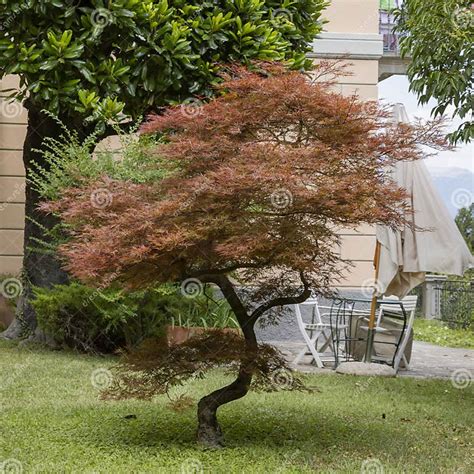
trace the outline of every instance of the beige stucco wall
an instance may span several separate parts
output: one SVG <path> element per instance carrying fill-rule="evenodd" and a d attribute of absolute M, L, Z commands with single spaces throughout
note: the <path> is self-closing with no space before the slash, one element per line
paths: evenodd
<path fill-rule="evenodd" d="M 17 104 L 8 104 L 0 98 L 0 274 L 16 274 L 21 270 L 22 258 L 24 183 L 24 170 L 21 158 L 21 150 L 26 130 L 26 112 Z M 325 27 L 328 43 L 336 43 L 344 55 L 347 46 L 347 55 L 353 75 L 343 79 L 339 86 L 341 92 L 347 94 L 358 93 L 363 99 L 377 99 L 378 61 L 373 52 L 374 37 L 378 34 L 378 0 L 333 0 L 325 13 L 329 22 Z M 341 256 L 345 259 L 351 259 L 355 265 L 345 278 L 338 285 L 349 288 L 357 288 L 373 274 L 371 261 L 375 244 L 373 228 L 365 226 L 356 232 L 347 230 L 341 232 Z M 16 86 L 17 80 L 12 76 L 0 82 L 0 90 Z M 324 44 L 323 34 L 319 44 Z"/>
<path fill-rule="evenodd" d="M 369 33 L 378 34 L 379 30 L 379 0 L 331 0 L 329 7 L 324 11 L 324 16 L 329 22 L 325 27 L 327 31 L 353 34 L 354 33 L 362 33 L 367 34 Z"/>
<path fill-rule="evenodd" d="M 0 274 L 15 274 L 20 271 L 22 263 L 23 229 L 24 225 L 24 212 L 23 208 L 24 198 L 24 169 L 22 161 L 22 147 L 26 132 L 26 112 L 19 103 L 6 101 L 4 97 L 7 93 L 1 93 L 0 100 Z M 0 90 L 17 87 L 18 83 L 17 78 L 10 76 L 0 82 Z"/>
<path fill-rule="evenodd" d="M 324 47 L 329 51 L 335 51 L 330 48 L 336 44 L 342 43 L 335 48 L 344 57 L 348 57 L 347 61 L 350 65 L 352 76 L 344 77 L 339 86 L 341 93 L 348 94 L 356 93 L 363 99 L 375 101 L 378 97 L 378 76 L 377 37 L 379 30 L 379 0 L 332 0 L 324 16 L 330 21 L 325 26 L 326 33 L 322 35 L 323 45 L 327 41 L 327 46 L 316 48 L 325 58 Z M 375 247 L 375 231 L 373 227 L 364 225 L 356 231 L 348 229 L 340 231 L 341 241 L 340 255 L 343 259 L 351 260 L 353 267 L 345 273 L 346 277 L 339 281 L 338 286 L 348 289 L 358 289 L 374 276 L 373 258 Z"/>

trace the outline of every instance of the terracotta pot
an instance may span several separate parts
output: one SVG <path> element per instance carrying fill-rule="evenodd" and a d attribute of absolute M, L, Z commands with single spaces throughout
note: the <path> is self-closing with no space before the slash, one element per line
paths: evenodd
<path fill-rule="evenodd" d="M 166 335 L 167 341 L 169 345 L 177 345 L 183 343 L 194 336 L 202 334 L 208 332 L 217 332 L 226 333 L 231 332 L 239 335 L 241 330 L 233 328 L 215 328 L 193 327 L 170 326 L 166 326 Z"/>

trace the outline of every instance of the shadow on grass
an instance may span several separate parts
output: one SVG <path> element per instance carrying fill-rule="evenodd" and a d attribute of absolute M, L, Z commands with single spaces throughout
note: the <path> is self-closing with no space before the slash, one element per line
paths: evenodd
<path fill-rule="evenodd" d="M 324 416 L 318 413 L 309 413 L 303 408 L 274 410 L 262 413 L 262 407 L 254 402 L 226 407 L 218 416 L 225 435 L 227 448 L 234 448 L 276 450 L 293 445 L 303 450 L 318 452 L 329 450 L 335 446 L 351 452 L 359 452 L 374 449 L 374 445 L 387 446 L 400 435 L 400 429 L 381 420 L 354 418 L 330 413 Z M 196 415 L 194 409 L 176 414 L 162 405 L 154 404 L 144 410 L 138 406 L 123 408 L 119 414 L 116 407 L 106 406 L 96 411 L 95 415 L 87 425 L 76 426 L 74 436 L 79 444 L 85 442 L 101 449 L 109 445 L 112 437 L 114 444 L 142 449 L 164 447 L 173 448 L 195 448 Z M 134 414 L 136 418 L 126 417 Z"/>

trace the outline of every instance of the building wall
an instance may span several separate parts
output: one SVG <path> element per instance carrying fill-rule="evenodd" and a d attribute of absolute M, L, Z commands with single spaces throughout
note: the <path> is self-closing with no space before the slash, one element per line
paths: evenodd
<path fill-rule="evenodd" d="M 378 0 L 333 0 L 324 15 L 329 21 L 325 26 L 325 32 L 314 42 L 314 59 L 346 57 L 353 75 L 343 78 L 339 86 L 341 92 L 347 94 L 358 93 L 362 99 L 377 99 L 378 61 L 382 53 L 382 40 L 378 33 L 379 29 Z M 10 104 L 0 98 L 0 274 L 14 274 L 20 272 L 22 261 L 22 246 L 24 219 L 23 203 L 24 199 L 24 170 L 21 158 L 21 151 L 26 131 L 26 113 L 17 102 Z M 341 258 L 353 260 L 354 266 L 344 280 L 339 285 L 346 288 L 357 288 L 373 275 L 372 260 L 375 243 L 373 227 L 363 226 L 358 231 L 346 230 L 341 231 Z M 0 82 L 0 89 L 15 87 L 18 81 L 13 77 L 8 77 Z"/>
<path fill-rule="evenodd" d="M 26 132 L 26 123 L 27 117 L 26 112 L 18 102 L 10 102 L 5 100 L 6 93 L 1 93 L 0 100 L 0 274 L 16 274 L 20 271 L 22 263 L 23 232 L 24 224 L 24 168 L 22 160 L 22 148 Z M 0 90 L 18 87 L 18 80 L 11 75 L 0 81 Z"/>
<path fill-rule="evenodd" d="M 357 93 L 362 99 L 371 100 L 378 100 L 378 90 L 379 60 L 383 53 L 383 43 L 382 38 L 379 34 L 379 0 L 333 0 L 325 13 L 325 18 L 330 21 L 325 26 L 325 30 L 314 43 L 313 52 L 316 62 L 319 58 L 338 59 L 343 58 L 348 64 L 352 75 L 342 79 L 339 85 L 340 93 L 349 94 Z M 375 228 L 365 225 L 356 230 L 344 229 L 340 231 L 341 241 L 340 255 L 344 259 L 352 261 L 353 265 L 337 286 L 349 291 L 358 289 L 367 284 L 374 274 L 373 265 L 373 259 L 375 248 Z"/>

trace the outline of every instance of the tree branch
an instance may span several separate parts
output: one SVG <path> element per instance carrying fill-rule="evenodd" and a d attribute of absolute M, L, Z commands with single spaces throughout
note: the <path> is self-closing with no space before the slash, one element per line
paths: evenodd
<path fill-rule="evenodd" d="M 215 283 L 221 290 L 236 316 L 245 338 L 248 344 L 256 344 L 256 339 L 253 327 L 255 322 L 249 315 L 247 310 L 235 290 L 234 286 L 226 275 L 210 274 L 201 276 L 201 281 L 205 283 Z"/>
<path fill-rule="evenodd" d="M 303 283 L 304 289 L 300 295 L 292 297 L 283 297 L 275 298 L 260 306 L 255 309 L 250 316 L 250 319 L 255 323 L 258 319 L 261 316 L 267 311 L 275 307 L 301 303 L 311 296 L 311 291 L 308 283 L 303 273 L 304 272 L 300 272 L 300 278 Z"/>

